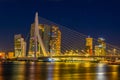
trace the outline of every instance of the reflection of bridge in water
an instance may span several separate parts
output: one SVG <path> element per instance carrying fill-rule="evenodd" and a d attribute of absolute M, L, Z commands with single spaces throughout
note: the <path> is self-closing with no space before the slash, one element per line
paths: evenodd
<path fill-rule="evenodd" d="M 29 50 L 28 55 L 26 59 L 30 59 L 29 56 L 30 57 L 34 57 L 32 58 L 31 59 L 38 58 L 46 58 L 50 57 L 55 58 L 67 58 L 71 57 L 76 58 L 87 58 L 85 57 L 94 58 L 112 58 L 110 57 L 116 58 L 120 58 L 120 56 L 108 56 L 111 55 L 119 55 L 120 53 L 120 48 L 117 47 L 113 45 L 106 43 L 106 42 L 103 38 L 99 38 L 98 40 L 87 36 L 78 32 L 65 27 L 52 22 L 43 18 L 39 17 L 38 18 L 38 13 L 36 13 L 34 25 L 33 27 L 35 28 L 30 32 L 34 32 L 30 34 L 33 36 L 29 38 L 33 40 L 29 41 L 34 43 L 30 44 L 29 45 Z M 53 26 L 57 26 L 59 28 L 53 27 L 56 29 L 52 30 Z M 24 59 L 26 58 L 18 58 L 20 59 Z M 53 31 L 56 30 L 57 28 L 57 31 Z M 84 56 L 79 56 L 82 55 Z M 46 27 L 47 26 L 49 27 Z M 57 34 L 58 33 L 60 34 Z M 57 36 L 59 37 L 56 37 Z M 72 56 L 69 56 L 70 55 Z"/>

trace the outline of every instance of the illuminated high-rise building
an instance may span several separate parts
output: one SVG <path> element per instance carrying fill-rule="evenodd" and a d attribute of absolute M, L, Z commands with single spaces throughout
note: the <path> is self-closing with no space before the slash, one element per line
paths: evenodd
<path fill-rule="evenodd" d="M 52 29 L 51 32 L 50 39 L 51 37 L 50 42 L 50 53 L 52 53 L 52 55 L 60 55 L 61 51 L 61 33 L 58 27 L 56 26 L 52 26 L 51 29 Z"/>
<path fill-rule="evenodd" d="M 18 34 L 14 36 L 14 49 L 15 57 L 25 57 L 26 55 L 26 43 L 24 39 L 21 35 L 22 34 Z"/>
<path fill-rule="evenodd" d="M 6 53 L 4 52 L 0 52 L 0 59 L 5 59 L 6 57 Z"/>
<path fill-rule="evenodd" d="M 50 31 L 50 27 L 48 25 L 40 24 L 38 25 L 39 29 L 39 36 L 40 34 L 43 41 L 46 51 L 47 52 L 49 52 L 49 43 L 50 39 L 49 35 Z M 29 49 L 29 53 L 28 56 L 34 57 L 35 47 L 35 38 L 34 40 L 35 36 L 34 38 L 35 30 L 35 24 L 33 24 L 35 23 L 31 24 L 30 39 Z M 41 51 L 41 47 L 39 43 L 37 45 L 37 51 L 36 55 L 37 57 L 41 56 L 43 52 Z"/>
<path fill-rule="evenodd" d="M 41 33 L 42 35 L 42 39 L 47 53 L 49 54 L 50 50 L 50 39 L 51 31 L 51 27 L 48 25 L 47 25 L 43 24 L 45 25 L 41 24 L 42 26 L 42 33 Z"/>
<path fill-rule="evenodd" d="M 93 50 L 92 52 L 93 46 L 93 38 L 89 37 L 87 38 L 86 39 L 86 50 L 89 55 L 93 55 Z"/>
<path fill-rule="evenodd" d="M 61 51 L 61 46 L 60 48 L 61 44 L 61 33 L 58 27 L 56 26 L 52 26 L 45 24 L 40 24 L 38 25 L 39 29 L 39 35 L 41 35 L 42 40 L 46 51 L 48 55 L 60 55 Z M 28 56 L 34 57 L 35 48 L 33 47 L 35 47 L 34 32 L 35 24 L 33 24 L 35 23 L 31 24 L 31 29 L 30 34 L 31 32 L 30 37 L 29 52 Z M 36 55 L 37 57 L 42 56 L 44 55 L 42 55 L 43 53 L 41 49 L 41 46 L 38 42 L 37 47 L 37 51 Z"/>
<path fill-rule="evenodd" d="M 95 46 L 95 55 L 100 56 L 105 56 L 106 54 L 106 46 L 105 39 L 103 38 L 98 38 L 98 45 Z"/>
<path fill-rule="evenodd" d="M 7 58 L 11 59 L 14 58 L 14 52 L 8 52 Z"/>
<path fill-rule="evenodd" d="M 30 36 L 29 49 L 28 57 L 29 56 L 30 57 L 34 57 L 35 47 L 35 36 L 34 38 L 35 30 L 35 23 L 33 23 L 32 25 L 31 23 Z M 39 53 L 38 52 L 39 52 L 38 50 L 36 56 L 37 55 L 41 54 Z M 36 49 L 39 50 L 39 49 L 40 48 Z M 37 44 L 37 46 L 38 46 L 38 45 Z"/>

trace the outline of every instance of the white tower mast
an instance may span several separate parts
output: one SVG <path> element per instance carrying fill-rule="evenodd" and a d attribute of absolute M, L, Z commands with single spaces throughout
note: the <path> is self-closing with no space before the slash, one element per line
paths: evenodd
<path fill-rule="evenodd" d="M 38 17 L 38 12 L 36 12 L 35 17 L 35 34 L 34 32 L 35 40 L 35 56 L 33 57 L 36 57 L 37 49 L 37 43 L 38 41 L 40 45 L 44 56 L 47 56 L 46 50 L 43 43 L 41 36 L 39 33 L 39 29 L 38 26 L 39 22 Z"/>

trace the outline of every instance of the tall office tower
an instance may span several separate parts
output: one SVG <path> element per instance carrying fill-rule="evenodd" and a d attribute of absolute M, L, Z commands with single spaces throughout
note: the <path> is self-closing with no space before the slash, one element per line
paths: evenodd
<path fill-rule="evenodd" d="M 95 56 L 100 56 L 101 51 L 98 45 L 95 45 L 94 52 L 95 50 Z"/>
<path fill-rule="evenodd" d="M 105 39 L 103 38 L 98 38 L 99 47 L 101 50 L 101 55 L 104 56 L 106 55 L 106 46 Z"/>
<path fill-rule="evenodd" d="M 86 37 L 86 49 L 88 54 L 89 52 L 89 55 L 93 55 L 93 50 L 92 52 L 93 46 L 93 38 L 88 37 L 87 39 Z"/>
<path fill-rule="evenodd" d="M 105 56 L 106 54 L 106 46 L 105 39 L 101 38 L 98 38 L 98 45 L 95 46 L 95 55 L 100 56 Z"/>
<path fill-rule="evenodd" d="M 45 49 L 47 53 L 49 52 L 49 48 L 50 34 L 50 26 L 42 24 L 39 24 L 38 26 L 39 30 L 37 31 L 39 31 L 39 35 L 41 35 L 41 37 L 43 41 L 42 41 L 44 45 Z M 34 57 L 35 47 L 35 41 L 34 36 L 35 28 L 35 24 L 33 24 L 35 23 L 31 24 L 30 39 L 29 49 L 29 53 L 28 56 Z M 43 56 L 43 53 L 41 49 L 40 43 L 37 43 L 37 50 L 36 57 Z"/>
<path fill-rule="evenodd" d="M 21 35 L 22 34 L 18 34 L 14 36 L 14 49 L 15 57 L 25 57 L 26 55 L 26 43 L 24 39 Z"/>
<path fill-rule="evenodd" d="M 35 49 L 35 36 L 34 38 L 35 30 L 35 23 L 33 23 L 32 25 L 31 23 L 30 36 L 29 49 L 28 56 L 30 57 L 34 57 Z M 39 54 L 39 48 L 36 50 L 38 50 L 36 55 L 39 56 L 40 52 Z M 37 44 L 37 46 L 38 46 L 38 45 Z"/>
<path fill-rule="evenodd" d="M 44 24 L 43 26 L 44 30 L 42 32 L 43 36 L 42 39 L 47 53 L 49 54 L 50 50 L 50 45 L 51 33 L 51 26 L 47 25 Z M 42 24 L 41 23 L 41 25 L 42 25 Z"/>
<path fill-rule="evenodd" d="M 52 26 L 51 29 L 50 43 L 50 53 L 53 55 L 60 55 L 61 51 L 61 33 L 58 27 L 56 26 Z"/>

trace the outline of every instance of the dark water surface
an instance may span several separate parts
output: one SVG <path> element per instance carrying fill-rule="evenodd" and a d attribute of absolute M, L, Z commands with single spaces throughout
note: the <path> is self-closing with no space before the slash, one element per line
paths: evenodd
<path fill-rule="evenodd" d="M 28 62 L 30 63 L 22 62 L 16 62 L 14 63 L 10 63 L 2 64 L 1 62 L 0 67 L 0 80 L 120 80 L 120 66 L 118 65 L 113 65 L 99 64 L 83 63 L 65 63 L 59 62 L 61 63 L 57 62 L 53 63 L 47 62 L 49 63 L 45 62 Z"/>

